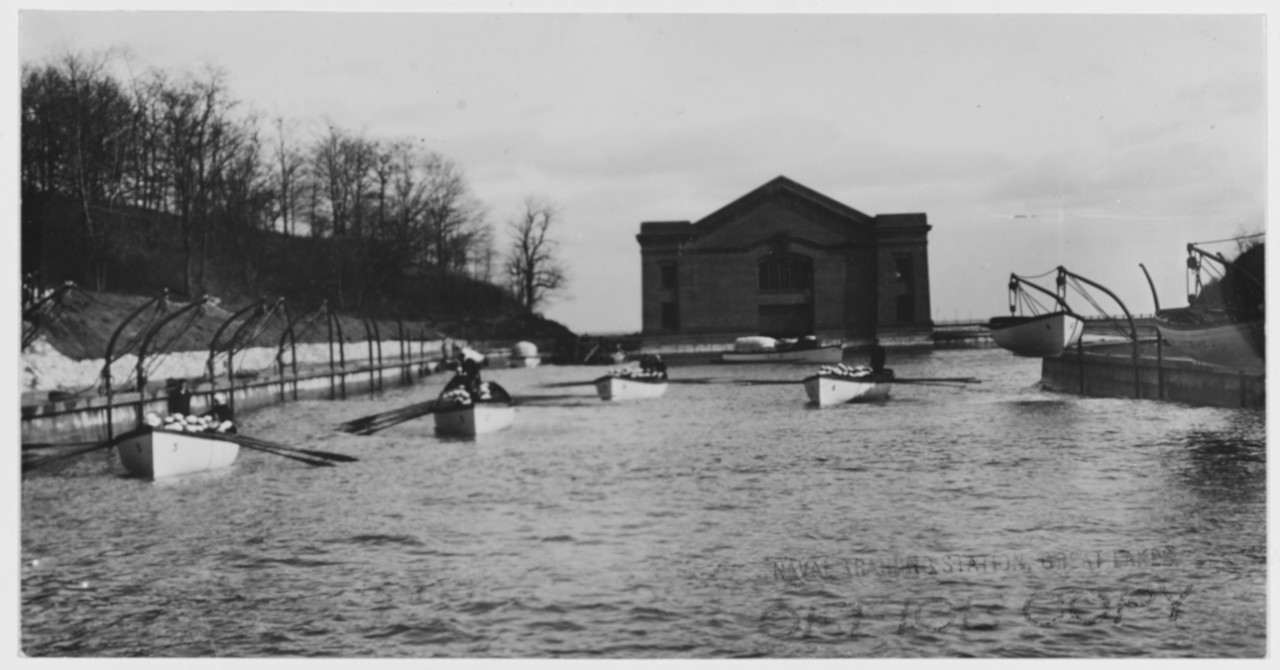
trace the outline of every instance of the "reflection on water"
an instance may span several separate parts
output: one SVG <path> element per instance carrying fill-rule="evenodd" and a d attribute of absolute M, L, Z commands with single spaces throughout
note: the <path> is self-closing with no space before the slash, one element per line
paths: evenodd
<path fill-rule="evenodd" d="M 1192 460 L 1211 463 L 1216 467 L 1231 467 L 1254 463 L 1265 463 L 1265 442 L 1251 435 L 1265 428 L 1259 425 L 1254 431 L 1234 430 L 1227 432 L 1210 432 L 1202 430 L 1191 431 L 1183 437 L 1183 441 L 1188 448 L 1188 453 Z"/>
<path fill-rule="evenodd" d="M 1185 466 L 1181 468 L 1181 479 L 1187 488 L 1210 501 L 1234 505 L 1246 505 L 1265 500 L 1265 472 L 1266 460 L 1265 427 L 1262 423 L 1245 419 L 1240 425 L 1229 426 L 1223 431 L 1210 431 L 1198 428 L 1184 433 L 1179 439 L 1182 445 L 1181 458 L 1185 458 Z"/>
<path fill-rule="evenodd" d="M 473 440 L 436 437 L 429 415 L 363 438 L 332 431 L 341 422 L 435 397 L 436 384 L 341 402 L 310 401 L 269 408 L 240 417 L 245 431 L 271 441 L 357 456 L 360 461 L 324 469 L 249 451 L 227 472 L 163 485 L 123 477 L 114 459 L 91 457 L 22 482 L 22 646 L 29 655 L 586 657 L 1259 656 L 1265 652 L 1265 420 L 1261 413 L 1048 394 L 1036 388 L 1039 364 L 988 350 L 895 355 L 893 366 L 902 377 L 976 376 L 984 383 L 962 388 L 899 384 L 888 402 L 811 409 L 799 381 L 809 369 L 779 365 L 675 367 L 667 395 L 647 401 L 601 403 L 589 383 L 601 368 L 550 367 L 487 372 L 519 400 L 514 427 Z"/>

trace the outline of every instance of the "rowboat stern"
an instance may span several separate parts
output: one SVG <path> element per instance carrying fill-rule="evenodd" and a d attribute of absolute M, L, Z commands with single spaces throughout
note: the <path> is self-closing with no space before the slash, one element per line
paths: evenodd
<path fill-rule="evenodd" d="M 514 422 L 515 410 L 514 406 L 508 403 L 491 403 L 481 402 L 481 403 L 436 410 L 433 414 L 437 433 L 449 435 L 472 436 L 500 431 L 511 426 Z"/>
<path fill-rule="evenodd" d="M 610 375 L 606 375 L 595 380 L 595 386 L 599 397 L 603 400 L 649 399 L 661 397 L 667 390 L 669 383 L 665 380 L 656 380 L 634 379 Z"/>

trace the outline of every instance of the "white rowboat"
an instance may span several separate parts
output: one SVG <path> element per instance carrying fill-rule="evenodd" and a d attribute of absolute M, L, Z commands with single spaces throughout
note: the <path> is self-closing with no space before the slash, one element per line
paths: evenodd
<path fill-rule="evenodd" d="M 723 363 L 770 363 L 774 362 L 789 363 L 830 364 L 839 363 L 843 357 L 843 345 L 832 345 L 825 347 L 748 352 L 736 351 L 724 352 L 716 360 Z"/>
<path fill-rule="evenodd" d="M 437 433 L 452 435 L 471 436 L 498 431 L 510 427 L 514 420 L 515 410 L 513 405 L 506 403 L 481 402 L 479 403 L 436 409 L 433 413 Z"/>
<path fill-rule="evenodd" d="M 154 428 L 137 436 L 129 438 L 117 445 L 116 449 L 123 465 L 131 474 L 156 479 L 220 469 L 231 466 L 238 456 L 240 445 L 232 441 L 202 437 L 200 432 L 179 432 Z"/>
<path fill-rule="evenodd" d="M 603 400 L 649 399 L 661 397 L 667 391 L 668 383 L 666 379 L 650 378 L 633 378 L 610 375 L 606 375 L 595 380 L 595 384 L 599 397 Z"/>
<path fill-rule="evenodd" d="M 805 378 L 803 383 L 811 402 L 819 406 L 828 406 L 853 402 L 882 400 L 890 395 L 892 372 L 856 376 L 822 373 Z"/>
<path fill-rule="evenodd" d="M 1073 345 L 1079 341 L 1084 329 L 1084 321 L 1078 317 L 1064 312 L 1055 312 L 1036 316 L 1008 317 L 997 317 L 990 320 L 988 326 L 991 337 L 997 345 L 1021 357 L 1051 358 L 1060 356 L 1066 348 Z"/>

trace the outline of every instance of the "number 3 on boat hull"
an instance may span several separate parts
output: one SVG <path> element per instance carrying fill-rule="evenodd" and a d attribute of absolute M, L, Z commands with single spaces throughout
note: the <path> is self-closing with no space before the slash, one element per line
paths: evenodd
<path fill-rule="evenodd" d="M 231 466 L 237 458 L 240 446 L 234 442 L 217 439 L 204 438 L 197 432 L 181 432 L 154 429 L 121 442 L 116 448 L 122 464 L 133 475 L 155 479 L 220 469 Z"/>

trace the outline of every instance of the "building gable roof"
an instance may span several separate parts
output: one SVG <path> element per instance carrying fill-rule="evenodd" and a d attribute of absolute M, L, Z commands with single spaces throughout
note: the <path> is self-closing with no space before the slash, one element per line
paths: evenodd
<path fill-rule="evenodd" d="M 750 211 L 770 202 L 788 202 L 806 209 L 824 214 L 817 220 L 837 222 L 843 226 L 841 232 L 847 235 L 859 229 L 869 230 L 874 228 L 874 218 L 783 176 L 778 176 L 705 217 L 693 224 L 694 233 L 700 237 L 713 232 L 739 219 Z"/>

